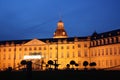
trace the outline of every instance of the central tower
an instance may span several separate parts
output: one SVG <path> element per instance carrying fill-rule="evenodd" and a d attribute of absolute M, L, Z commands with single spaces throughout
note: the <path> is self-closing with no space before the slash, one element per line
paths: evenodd
<path fill-rule="evenodd" d="M 64 28 L 64 24 L 61 19 L 57 24 L 57 28 L 55 32 L 54 33 L 53 39 L 54 38 L 67 38 L 68 36 Z"/>

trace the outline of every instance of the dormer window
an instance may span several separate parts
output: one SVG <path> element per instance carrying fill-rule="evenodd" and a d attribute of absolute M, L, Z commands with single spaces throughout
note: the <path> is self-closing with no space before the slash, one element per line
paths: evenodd
<path fill-rule="evenodd" d="M 120 34 L 120 32 L 117 32 L 117 34 Z"/>
<path fill-rule="evenodd" d="M 109 33 L 109 36 L 111 36 L 111 33 Z"/>
<path fill-rule="evenodd" d="M 65 32 L 61 33 L 64 35 L 65 35 Z"/>
<path fill-rule="evenodd" d="M 103 35 L 100 36 L 103 37 Z"/>

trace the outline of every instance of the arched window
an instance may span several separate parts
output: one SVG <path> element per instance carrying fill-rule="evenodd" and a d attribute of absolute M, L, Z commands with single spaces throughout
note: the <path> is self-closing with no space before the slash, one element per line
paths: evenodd
<path fill-rule="evenodd" d="M 96 41 L 98 42 L 98 45 L 100 45 L 100 40 Z"/>
<path fill-rule="evenodd" d="M 106 48 L 106 55 L 108 55 L 108 48 Z"/>
<path fill-rule="evenodd" d="M 105 40 L 101 39 L 101 44 L 104 45 L 104 41 Z"/>
<path fill-rule="evenodd" d="M 116 37 L 114 37 L 113 40 L 114 43 L 118 42 L 117 41 Z"/>
<path fill-rule="evenodd" d="M 94 41 L 94 46 L 96 46 L 96 41 Z"/>
<path fill-rule="evenodd" d="M 105 39 L 105 44 L 108 44 L 108 39 Z"/>
<path fill-rule="evenodd" d="M 114 55 L 118 54 L 117 53 L 117 50 L 115 46 L 114 48 Z"/>
<path fill-rule="evenodd" d="M 118 38 L 118 42 L 120 42 L 120 35 Z"/>
<path fill-rule="evenodd" d="M 91 46 L 93 46 L 93 42 L 91 42 Z"/>
<path fill-rule="evenodd" d="M 69 52 L 67 52 L 67 58 L 69 58 Z"/>
<path fill-rule="evenodd" d="M 109 43 L 112 43 L 112 38 L 109 38 Z"/>
<path fill-rule="evenodd" d="M 81 54 L 79 50 L 78 53 L 78 57 L 81 57 Z"/>

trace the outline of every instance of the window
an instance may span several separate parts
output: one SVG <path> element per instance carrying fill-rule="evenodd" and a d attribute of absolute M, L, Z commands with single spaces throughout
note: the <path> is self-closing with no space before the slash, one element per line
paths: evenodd
<path fill-rule="evenodd" d="M 3 68 L 5 68 L 6 67 L 4 62 L 3 64 Z"/>
<path fill-rule="evenodd" d="M 113 38 L 115 44 L 117 41 L 116 37 Z"/>
<path fill-rule="evenodd" d="M 9 62 L 8 65 L 9 68 L 11 66 Z"/>
<path fill-rule="evenodd" d="M 109 38 L 109 43 L 112 43 L 112 38 Z"/>
<path fill-rule="evenodd" d="M 46 50 L 46 47 L 44 47 L 44 50 Z"/>
<path fill-rule="evenodd" d="M 72 46 L 73 49 L 76 47 Z"/>
<path fill-rule="evenodd" d="M 34 50 L 37 50 L 36 46 L 35 48 L 34 46 Z"/>
<path fill-rule="evenodd" d="M 27 51 L 27 48 L 24 48 L 24 51 Z"/>
<path fill-rule="evenodd" d="M 94 41 L 94 46 L 96 46 L 96 41 Z"/>
<path fill-rule="evenodd" d="M 98 56 L 100 56 L 100 49 L 98 49 Z"/>
<path fill-rule="evenodd" d="M 75 55 L 73 51 L 73 58 L 75 58 Z"/>
<path fill-rule="evenodd" d="M 63 55 L 63 51 L 61 54 L 61 58 L 65 57 Z"/>
<path fill-rule="evenodd" d="M 40 50 L 43 48 L 39 47 L 39 51 Z"/>
<path fill-rule="evenodd" d="M 108 39 L 105 39 L 105 44 L 108 44 Z"/>
<path fill-rule="evenodd" d="M 108 55 L 108 48 L 106 48 L 106 55 Z"/>
<path fill-rule="evenodd" d="M 104 56 L 104 49 L 102 49 L 102 56 Z"/>
<path fill-rule="evenodd" d="M 118 65 L 117 64 L 117 60 L 114 60 L 114 66 Z"/>
<path fill-rule="evenodd" d="M 116 55 L 117 54 L 117 50 L 114 46 L 114 55 Z"/>
<path fill-rule="evenodd" d="M 82 47 L 80 46 L 82 45 L 78 44 L 78 48 Z"/>
<path fill-rule="evenodd" d="M 10 61 L 11 57 L 10 52 L 8 55 L 8 58 Z"/>
<path fill-rule="evenodd" d="M 91 42 L 91 46 L 93 46 L 93 42 Z"/>
<path fill-rule="evenodd" d="M 61 33 L 64 35 L 65 35 L 65 32 Z"/>
<path fill-rule="evenodd" d="M 112 64 L 112 60 L 110 60 L 110 66 L 114 65 Z"/>
<path fill-rule="evenodd" d="M 33 49 L 30 47 L 29 50 L 30 51 Z"/>
<path fill-rule="evenodd" d="M 67 58 L 69 58 L 69 52 L 67 52 Z"/>
<path fill-rule="evenodd" d="M 4 52 L 6 52 L 6 49 L 4 49 Z"/>
<path fill-rule="evenodd" d="M 69 46 L 67 46 L 67 49 L 69 49 Z"/>
<path fill-rule="evenodd" d="M 98 42 L 98 45 L 100 45 L 100 40 L 96 41 Z"/>
<path fill-rule="evenodd" d="M 78 53 L 78 57 L 81 57 L 81 54 L 79 50 Z"/>
<path fill-rule="evenodd" d="M 55 48 L 57 51 L 58 47 L 58 46 L 56 46 Z"/>
<path fill-rule="evenodd" d="M 52 47 L 50 47 L 50 50 L 52 50 Z"/>
<path fill-rule="evenodd" d="M 9 48 L 9 53 L 11 50 L 11 48 Z"/>
<path fill-rule="evenodd" d="M 19 48 L 19 52 L 20 51 L 23 49 Z"/>
<path fill-rule="evenodd" d="M 110 55 L 112 55 L 112 48 L 110 48 Z"/>
<path fill-rule="evenodd" d="M 5 61 L 6 57 L 5 52 L 3 55 L 3 58 Z"/>
<path fill-rule="evenodd" d="M 84 56 L 87 57 L 88 55 L 87 54 L 87 50 L 84 50 Z"/>
<path fill-rule="evenodd" d="M 93 56 L 93 49 L 91 52 L 91 56 Z"/>
<path fill-rule="evenodd" d="M 120 42 L 120 37 L 118 37 L 118 42 Z"/>
<path fill-rule="evenodd" d="M 98 66 L 100 66 L 100 60 L 98 60 Z"/>
<path fill-rule="evenodd" d="M 22 57 L 20 52 L 19 55 L 19 59 L 23 58 Z"/>
<path fill-rule="evenodd" d="M 61 49 L 64 49 L 63 45 L 62 47 L 61 45 Z"/>
<path fill-rule="evenodd" d="M 16 48 L 14 48 L 14 51 L 16 51 Z"/>
<path fill-rule="evenodd" d="M 106 67 L 108 67 L 109 66 L 108 61 L 107 59 L 106 61 Z"/>
<path fill-rule="evenodd" d="M 44 53 L 44 58 L 46 58 L 46 53 Z"/>
<path fill-rule="evenodd" d="M 84 47 L 87 47 L 87 44 L 85 42 Z"/>
<path fill-rule="evenodd" d="M 101 42 L 102 46 L 104 44 L 104 40 L 102 38 Z"/>
<path fill-rule="evenodd" d="M 58 56 L 58 53 L 56 52 L 55 58 L 59 57 Z"/>
<path fill-rule="evenodd" d="M 97 56 L 97 54 L 96 49 L 94 55 Z"/>
<path fill-rule="evenodd" d="M 120 47 L 118 47 L 118 53 L 120 56 Z"/>
<path fill-rule="evenodd" d="M 50 58 L 52 58 L 52 53 L 50 51 Z"/>
<path fill-rule="evenodd" d="M 78 61 L 79 66 L 81 66 L 81 61 Z"/>

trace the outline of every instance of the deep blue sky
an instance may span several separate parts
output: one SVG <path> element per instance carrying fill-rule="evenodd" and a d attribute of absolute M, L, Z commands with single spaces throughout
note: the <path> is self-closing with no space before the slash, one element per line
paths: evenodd
<path fill-rule="evenodd" d="M 0 40 L 14 40 L 21 39 L 46 38 L 52 38 L 53 36 L 53 34 L 57 26 L 57 22 L 58 22 L 61 16 L 62 16 L 62 21 L 64 22 L 65 28 L 68 34 L 68 36 L 72 37 L 77 36 L 86 36 L 90 35 L 95 31 L 97 31 L 99 33 L 113 30 L 118 29 L 120 29 L 120 0 L 0 0 Z"/>

